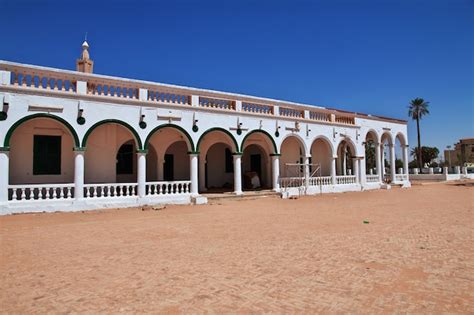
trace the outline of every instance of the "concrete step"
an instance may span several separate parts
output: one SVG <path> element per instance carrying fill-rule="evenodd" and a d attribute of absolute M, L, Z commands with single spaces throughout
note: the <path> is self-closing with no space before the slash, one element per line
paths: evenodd
<path fill-rule="evenodd" d="M 275 192 L 271 190 L 262 190 L 258 191 L 245 191 L 240 195 L 236 195 L 230 192 L 222 193 L 211 193 L 205 194 L 200 194 L 208 199 L 208 203 L 224 200 L 232 200 L 253 199 L 267 197 L 277 196 L 281 196 L 280 192 Z"/>

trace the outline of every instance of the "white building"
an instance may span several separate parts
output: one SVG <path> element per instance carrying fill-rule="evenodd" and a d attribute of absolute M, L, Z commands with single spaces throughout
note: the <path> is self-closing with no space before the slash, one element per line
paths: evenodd
<path fill-rule="evenodd" d="M 92 62 L 89 58 L 88 45 L 84 42 L 82 58 L 78 60 L 78 72 L 0 61 L 0 208 L 2 214 L 19 212 L 93 209 L 103 207 L 120 207 L 161 203 L 190 203 L 209 191 L 233 191 L 236 195 L 255 188 L 304 193 L 338 192 L 380 188 L 385 177 L 389 177 L 392 183 L 408 186 L 407 126 L 405 121 L 251 96 L 92 74 Z M 395 160 L 395 139 L 403 146 L 404 168 L 397 173 L 393 162 L 387 175 L 382 173 L 385 168 L 381 152 L 388 150 L 391 162 Z M 375 152 L 376 168 L 369 171 L 366 166 L 366 144 L 370 141 Z"/>

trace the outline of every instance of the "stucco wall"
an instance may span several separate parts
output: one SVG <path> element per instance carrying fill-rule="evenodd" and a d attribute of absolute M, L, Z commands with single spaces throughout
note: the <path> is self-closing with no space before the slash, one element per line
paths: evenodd
<path fill-rule="evenodd" d="M 37 119 L 26 122 L 16 129 L 11 138 L 10 159 L 9 172 L 10 184 L 30 184 L 53 183 L 69 183 L 73 182 L 74 174 L 74 157 L 73 148 L 74 146 L 72 138 L 68 130 L 59 123 L 48 119 Z M 33 141 L 34 135 L 48 135 L 61 136 L 61 175 L 33 175 Z"/>

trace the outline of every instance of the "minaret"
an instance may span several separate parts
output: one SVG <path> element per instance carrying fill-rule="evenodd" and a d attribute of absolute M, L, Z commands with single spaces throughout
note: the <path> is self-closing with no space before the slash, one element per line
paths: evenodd
<path fill-rule="evenodd" d="M 77 59 L 76 65 L 77 67 L 76 68 L 78 72 L 91 73 L 93 72 L 93 60 L 89 59 L 89 54 L 88 50 L 89 46 L 86 40 L 85 40 L 82 45 L 82 54 L 80 59 Z"/>

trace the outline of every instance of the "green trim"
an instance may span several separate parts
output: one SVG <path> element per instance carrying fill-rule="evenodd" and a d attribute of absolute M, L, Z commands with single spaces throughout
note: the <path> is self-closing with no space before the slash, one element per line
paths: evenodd
<path fill-rule="evenodd" d="M 190 155 L 198 155 L 201 153 L 198 151 L 193 151 L 195 152 L 188 151 L 187 154 Z"/>
<path fill-rule="evenodd" d="M 243 154 L 243 152 L 236 152 L 231 154 L 234 156 L 242 156 Z"/>
<path fill-rule="evenodd" d="M 10 151 L 10 147 L 0 147 L 0 152 L 9 152 Z"/>
<path fill-rule="evenodd" d="M 93 130 L 100 126 L 105 124 L 112 123 L 118 124 L 123 126 L 133 133 L 132 134 L 135 138 L 137 146 L 137 150 L 143 149 L 142 148 L 142 143 L 139 135 L 133 127 L 132 127 L 127 123 L 123 121 L 114 119 L 105 119 L 107 120 L 103 120 L 96 123 L 88 129 L 83 138 L 82 143 L 82 147 L 87 147 L 87 141 L 89 137 Z"/>
<path fill-rule="evenodd" d="M 84 147 L 75 147 L 74 146 L 73 151 L 78 152 L 85 152 L 86 150 L 86 148 Z"/>
<path fill-rule="evenodd" d="M 62 118 L 51 114 L 43 113 L 39 113 L 24 117 L 13 124 L 10 128 L 6 134 L 4 142 L 4 147 L 10 147 L 10 141 L 14 131 L 22 124 L 27 121 L 37 118 L 47 118 L 55 120 L 63 124 L 70 132 L 73 137 L 74 141 L 75 147 L 80 147 L 80 143 L 79 138 L 76 132 L 72 126 L 68 122 Z"/>
<path fill-rule="evenodd" d="M 243 149 L 246 140 L 251 134 L 256 133 L 262 133 L 268 137 L 271 141 L 273 146 L 273 150 L 274 150 L 273 154 L 278 154 L 278 149 L 276 144 L 273 138 L 269 133 L 264 130 L 260 129 L 256 129 L 247 133 L 242 141 L 241 149 L 242 147 Z"/>
<path fill-rule="evenodd" d="M 135 151 L 137 152 L 135 153 L 139 153 L 146 154 L 148 153 L 148 149 L 139 149 Z"/>
<path fill-rule="evenodd" d="M 275 154 L 275 153 L 269 155 L 272 156 L 278 156 L 278 157 L 282 155 L 278 153 Z"/>
<path fill-rule="evenodd" d="M 238 143 L 232 134 L 227 130 L 223 128 L 218 127 L 214 127 L 207 130 L 201 135 L 197 143 L 196 147 L 196 151 L 200 151 L 200 144 L 203 139 L 205 136 L 207 134 L 214 131 L 218 131 L 222 132 L 226 134 L 230 137 L 234 144 L 236 153 L 237 152 L 239 152 L 239 148 Z"/>
<path fill-rule="evenodd" d="M 177 130 L 184 134 L 187 138 L 190 146 L 191 152 L 195 152 L 196 151 L 194 145 L 194 143 L 191 137 L 184 128 L 181 127 L 177 125 L 171 124 L 164 124 L 154 128 L 148 135 L 145 141 L 144 145 L 144 149 L 148 149 L 149 143 L 151 139 L 151 138 L 155 132 L 161 129 L 169 127 Z"/>

